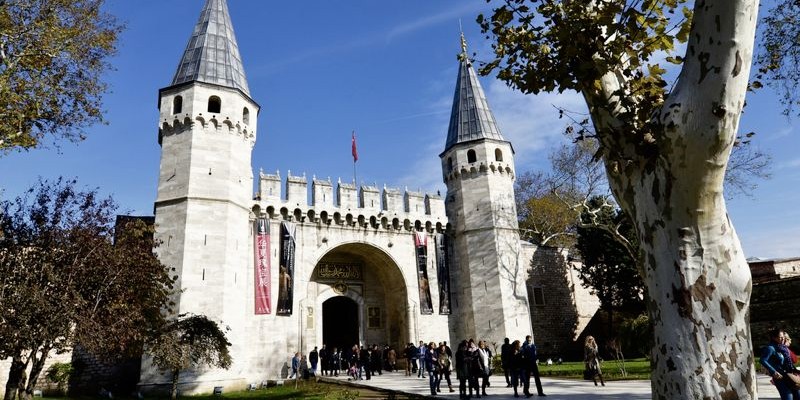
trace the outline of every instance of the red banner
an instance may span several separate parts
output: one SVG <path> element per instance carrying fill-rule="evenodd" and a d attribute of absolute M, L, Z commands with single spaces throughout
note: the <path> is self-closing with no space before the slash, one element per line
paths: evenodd
<path fill-rule="evenodd" d="M 271 304 L 270 267 L 270 251 L 269 228 L 269 221 L 264 218 L 258 218 L 255 222 L 255 269 L 254 274 L 255 280 L 254 284 L 255 290 L 255 315 L 271 314 L 270 302 Z"/>

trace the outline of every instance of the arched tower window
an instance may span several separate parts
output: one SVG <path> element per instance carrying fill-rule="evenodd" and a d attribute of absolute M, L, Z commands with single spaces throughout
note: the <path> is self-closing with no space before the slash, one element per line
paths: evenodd
<path fill-rule="evenodd" d="M 453 168 L 453 161 L 452 157 L 448 157 L 448 173 L 452 172 Z"/>
<path fill-rule="evenodd" d="M 467 153 L 467 160 L 469 163 L 473 163 L 476 162 L 477 159 L 475 150 L 469 150 Z"/>
<path fill-rule="evenodd" d="M 175 96 L 173 100 L 173 114 L 178 114 L 182 112 L 182 96 L 178 95 L 180 96 Z"/>
<path fill-rule="evenodd" d="M 244 107 L 243 112 L 243 118 L 242 116 L 243 121 L 245 124 L 249 124 L 250 118 L 250 113 L 248 108 L 246 107 Z"/>
<path fill-rule="evenodd" d="M 499 162 L 501 162 L 503 161 L 503 157 L 502 152 L 498 147 L 495 151 L 495 160 Z"/>
<path fill-rule="evenodd" d="M 221 100 L 219 97 L 215 96 L 211 96 L 208 101 L 208 112 L 213 113 L 220 113 L 221 109 Z"/>

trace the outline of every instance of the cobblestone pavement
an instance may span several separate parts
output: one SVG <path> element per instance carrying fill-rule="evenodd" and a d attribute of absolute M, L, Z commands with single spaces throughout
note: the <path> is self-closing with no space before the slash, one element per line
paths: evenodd
<path fill-rule="evenodd" d="M 592 382 L 586 381 L 546 378 L 542 378 L 543 389 L 547 398 L 552 400 L 565 399 L 578 399 L 628 400 L 651 399 L 650 381 L 619 381 L 607 382 L 605 387 L 592 385 Z M 388 391 L 419 395 L 430 395 L 427 378 L 408 377 L 401 371 L 375 376 L 369 380 L 349 381 L 346 375 L 341 374 L 337 377 L 323 377 L 319 379 L 335 382 L 346 385 L 361 386 Z M 487 390 L 486 398 L 499 400 L 514 399 L 512 389 L 507 387 L 502 376 L 492 376 L 490 380 L 491 385 Z M 771 400 L 780 398 L 776 389 L 769 382 L 769 378 L 763 375 L 758 375 L 758 382 L 759 399 Z M 441 392 L 435 397 L 458 399 L 458 393 L 457 380 L 452 376 L 454 392 L 450 393 L 445 382 L 441 387 Z M 535 386 L 531 380 L 532 393 L 535 393 Z M 525 399 L 520 388 L 520 398 Z"/>

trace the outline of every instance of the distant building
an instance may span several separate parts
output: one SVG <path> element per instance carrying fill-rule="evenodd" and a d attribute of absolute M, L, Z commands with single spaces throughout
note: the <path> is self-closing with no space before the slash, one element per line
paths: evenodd
<path fill-rule="evenodd" d="M 758 283 L 782 279 L 784 278 L 800 276 L 800 257 L 788 258 L 765 259 L 751 258 L 747 260 L 752 274 L 753 282 Z"/>

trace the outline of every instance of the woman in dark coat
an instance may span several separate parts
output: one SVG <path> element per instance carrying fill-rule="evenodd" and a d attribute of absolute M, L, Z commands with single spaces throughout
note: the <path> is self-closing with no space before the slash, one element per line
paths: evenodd
<path fill-rule="evenodd" d="M 519 397 L 518 392 L 518 388 L 520 385 L 520 380 L 525 372 L 525 366 L 527 361 L 521 349 L 521 344 L 519 340 L 515 340 L 511 345 L 509 365 L 511 370 L 511 383 L 514 393 L 514 397 Z"/>
<path fill-rule="evenodd" d="M 469 370 L 467 365 L 466 354 L 467 341 L 462 341 L 458 346 L 457 350 L 455 354 L 455 365 L 457 376 L 458 381 L 459 379 L 459 394 L 460 398 L 466 398 L 467 394 L 466 389 L 466 384 L 469 374 Z"/>
<path fill-rule="evenodd" d="M 475 344 L 474 340 L 470 339 L 467 348 L 467 357 L 466 357 L 469 370 L 468 379 L 468 398 L 471 398 L 474 389 L 476 398 L 481 398 L 479 383 L 479 378 L 483 376 L 483 371 L 477 345 Z"/>

